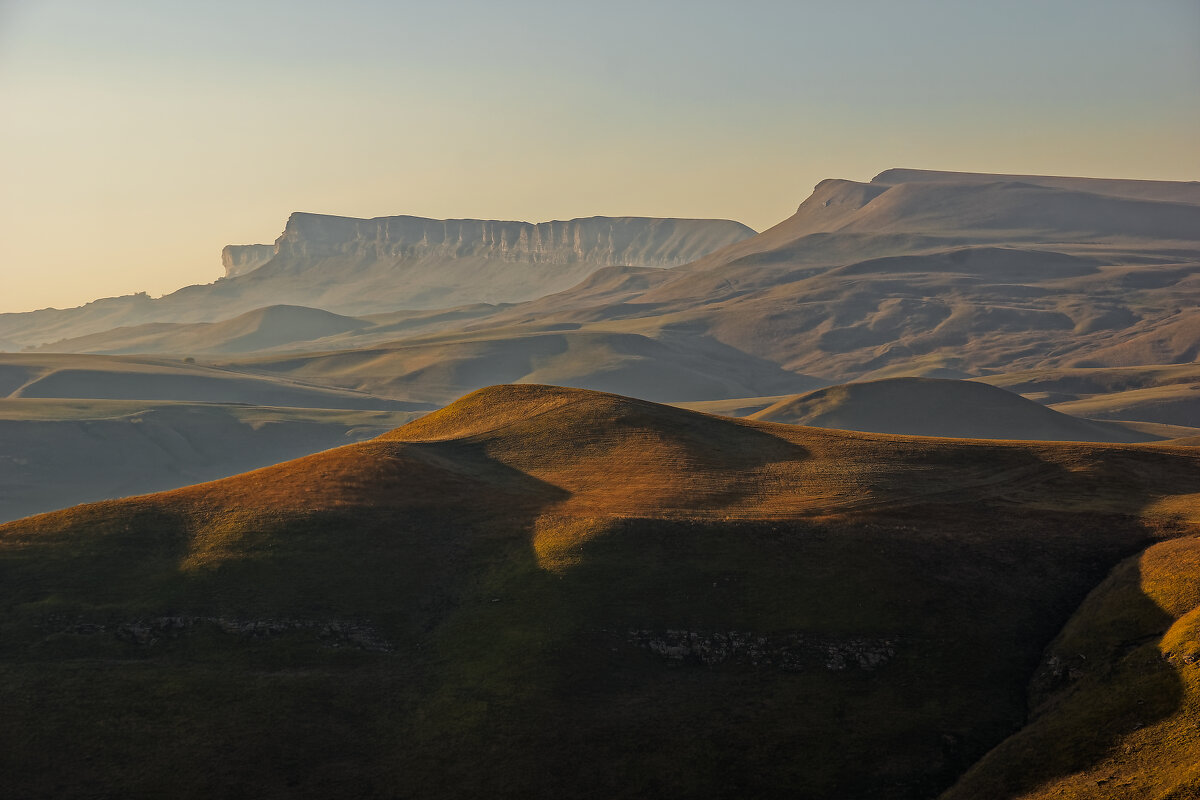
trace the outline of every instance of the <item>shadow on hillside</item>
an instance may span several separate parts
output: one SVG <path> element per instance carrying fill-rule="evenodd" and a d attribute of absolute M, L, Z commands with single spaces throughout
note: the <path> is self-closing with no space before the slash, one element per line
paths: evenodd
<path fill-rule="evenodd" d="M 1035 448 L 946 443 L 906 471 L 882 471 L 863 491 L 894 499 L 849 509 L 830 508 L 822 519 L 694 520 L 607 517 L 587 520 L 591 534 L 581 539 L 548 607 L 569 613 L 588 645 L 551 676 L 556 712 L 573 721 L 549 742 L 536 737 L 538 751 L 551 747 L 571 764 L 594 759 L 653 781 L 656 762 L 671 763 L 700 797 L 731 793 L 911 799 L 935 797 L 988 752 L 1007 754 L 1010 786 L 949 797 L 1002 797 L 1096 763 L 1126 731 L 1173 714 L 1183 697 L 1178 678 L 1169 667 L 1132 693 L 1121 694 L 1131 657 L 1144 657 L 1142 632 L 1119 640 L 1087 659 L 1100 672 L 1078 675 L 1078 665 L 1041 664 L 1047 646 L 1116 564 L 1145 547 L 1156 535 L 1138 516 L 1157 490 L 1183 491 L 1196 482 L 1193 474 L 1170 474 L 1171 458 L 1110 450 L 1100 466 L 1086 462 L 1096 451 L 1080 445 L 1081 457 L 1053 460 Z M 795 636 L 825 643 L 894 641 L 897 662 L 877 671 L 787 672 L 731 661 L 706 663 L 698 650 L 677 660 L 631 651 L 630 629 L 651 640 L 714 642 L 733 631 L 775 642 Z M 728 422 L 751 446 L 724 464 L 744 469 L 749 482 L 755 469 L 789 455 L 790 441 Z M 1120 608 L 1159 636 L 1170 620 L 1140 592 Z M 1054 701 L 1030 719 L 1026 695 L 1032 675 L 1047 671 L 1063 684 L 1046 689 Z M 913 482 L 907 503 L 894 492 L 907 481 Z M 1155 702 L 1137 704 L 1147 691 Z"/>
<path fill-rule="evenodd" d="M 533 542 L 540 519 L 570 494 L 502 461 L 481 440 L 397 444 L 419 460 L 365 467 L 345 492 L 364 501 L 347 507 L 219 515 L 144 500 L 108 503 L 12 526 L 23 535 L 44 524 L 54 535 L 0 555 L 1 605 L 12 608 L 53 597 L 79 611 L 123 621 L 165 614 L 226 615 L 241 621 L 306 619 L 369 621 L 393 649 L 386 653 L 328 648 L 303 630 L 277 646 L 218 633 L 111 650 L 112 668 L 89 667 L 71 682 L 58 662 L 19 667 L 22 681 L 50 674 L 52 704 L 33 691 L 13 695 L 3 765 L 16 794 L 72 796 L 61 787 L 118 787 L 126 794 L 266 794 L 363 796 L 548 797 L 589 793 L 596 796 L 930 798 L 991 749 L 960 786 L 999 763 L 1006 771 L 984 791 L 947 796 L 991 798 L 1095 764 L 1125 730 L 1172 714 L 1181 699 L 1177 675 L 1145 660 L 1158 640 L 1088 638 L 1110 666 L 1073 676 L 1069 658 L 1042 691 L 1049 699 L 1027 727 L 1025 692 L 1045 648 L 1117 562 L 1143 547 L 1152 534 L 1135 514 L 1157 490 L 1180 492 L 1196 480 L 1168 456 L 1114 456 L 1088 473 L 1039 457 L 1037 449 L 958 445 L 891 455 L 900 466 L 862 488 L 886 498 L 913 480 L 908 504 L 874 505 L 817 519 L 740 520 L 623 518 L 603 506 L 596 511 L 604 532 L 582 544 L 578 564 L 558 574 L 541 568 Z M 645 405 L 554 459 L 579 459 L 650 422 L 679 458 L 665 466 L 648 445 L 644 463 L 605 480 L 620 482 L 643 469 L 685 474 L 712 509 L 752 491 L 774 462 L 811 458 L 808 449 L 751 425 Z M 803 642 L 801 670 L 758 662 L 748 650 L 710 664 L 689 651 L 680 659 L 645 642 L 730 641 L 732 632 L 763 637 L 771 654 Z M 1165 625 L 1162 612 L 1140 593 L 1137 573 L 1124 577 L 1134 595 L 1116 606 L 1152 633 Z M 205 524 L 221 545 L 199 569 L 181 570 Z M 93 657 L 99 635 L 77 632 L 68 655 Z M 1135 692 L 1122 691 L 1130 671 L 1147 679 Z"/>
<path fill-rule="evenodd" d="M 1037 790 L 1055 793 L 1071 791 L 1069 787 L 1054 788 L 1057 782 L 1088 771 L 1111 757 L 1127 736 L 1177 714 L 1185 698 L 1185 682 L 1173 664 L 1161 656 L 1159 642 L 1175 620 L 1140 590 L 1139 556 L 1134 556 L 1116 567 L 1107 579 L 1089 594 L 1055 641 L 1047 648 L 1029 687 L 1031 714 L 1028 723 L 981 758 L 943 796 L 943 800 L 989 800 L 1036 794 Z M 1102 790 L 1105 784 L 1130 790 L 1128 767 L 1110 775 L 1086 779 L 1087 790 Z"/>

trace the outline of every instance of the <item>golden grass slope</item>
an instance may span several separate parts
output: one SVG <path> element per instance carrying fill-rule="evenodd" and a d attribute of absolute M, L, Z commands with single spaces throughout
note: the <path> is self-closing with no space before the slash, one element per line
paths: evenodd
<path fill-rule="evenodd" d="M 595 796 L 933 798 L 1029 721 L 1025 692 L 1049 644 L 1114 567 L 1147 547 L 1196 534 L 1200 452 L 1182 447 L 950 440 L 839 431 L 717 417 L 608 394 L 535 384 L 486 388 L 379 438 L 208 484 L 39 516 L 0 527 L 0 772 L 14 795 L 82 797 L 90 793 L 320 796 L 562 797 L 585 785 Z M 1084 775 L 1105 755 L 1085 748 L 1069 752 L 1059 775 Z M 1152 696 L 1162 714 L 1193 714 L 1170 692 Z"/>
<path fill-rule="evenodd" d="M 1158 544 L 1120 564 L 1101 585 L 1092 592 L 1047 651 L 1030 688 L 1033 714 L 1030 724 L 978 763 L 944 796 L 946 800 L 1001 798 L 1061 798 L 1134 797 L 1150 800 L 1182 800 L 1200 795 L 1200 570 L 1200 538 L 1191 536 Z"/>

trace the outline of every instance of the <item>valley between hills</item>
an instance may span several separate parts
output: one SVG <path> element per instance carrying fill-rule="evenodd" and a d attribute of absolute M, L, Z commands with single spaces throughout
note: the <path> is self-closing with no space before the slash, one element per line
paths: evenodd
<path fill-rule="evenodd" d="M 823 180 L 790 218 L 759 234 L 734 221 L 600 217 L 542 223 L 292 214 L 276 243 L 227 246 L 224 279 L 164 295 L 107 298 L 79 307 L 0 316 L 0 705 L 0 782 L 11 796 L 497 797 L 1190 798 L 1200 794 L 1200 183 L 889 170 L 866 182 Z"/>

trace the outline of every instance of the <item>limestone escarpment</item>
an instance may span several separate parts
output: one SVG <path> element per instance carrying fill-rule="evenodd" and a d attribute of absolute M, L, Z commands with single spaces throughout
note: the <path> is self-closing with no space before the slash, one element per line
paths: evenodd
<path fill-rule="evenodd" d="M 598 269 L 609 266 L 676 267 L 755 234 L 747 225 L 727 220 L 602 217 L 540 223 L 475 220 L 438 220 L 408 216 L 362 219 L 295 212 L 275 244 L 227 245 L 221 253 L 225 276 L 214 283 L 188 286 L 158 299 L 143 295 L 104 299 L 80 308 L 0 315 L 0 349 L 15 350 L 125 327 L 163 322 L 182 323 L 215 322 L 268 306 L 303 306 L 348 315 L 388 312 L 400 309 L 433 309 L 480 303 L 500 304 L 525 301 L 570 288 Z"/>
<path fill-rule="evenodd" d="M 439 220 L 408 216 L 363 219 L 294 212 L 274 246 L 274 257 L 254 272 L 224 281 L 234 304 L 242 310 L 278 303 L 316 307 L 351 315 L 405 309 L 445 308 L 475 303 L 516 303 L 567 289 L 603 266 L 677 267 L 753 235 L 752 228 L 727 220 L 624 218 L 599 217 L 539 223 L 479 220 Z"/>
<path fill-rule="evenodd" d="M 294 212 L 274 248 L 284 259 L 318 259 L 351 255 L 372 260 L 438 256 L 449 258 L 479 257 L 513 262 L 544 263 L 593 263 L 598 266 L 623 265 L 674 267 L 695 259 L 715 249 L 753 235 L 753 231 L 740 223 L 724 220 L 669 219 L 596 217 L 538 223 L 484 220 L 439 220 L 408 216 L 362 219 Z"/>
<path fill-rule="evenodd" d="M 276 254 L 275 246 L 270 244 L 252 244 L 248 245 L 226 245 L 222 251 L 222 264 L 226 272 L 226 278 L 234 277 L 246 274 L 264 265 Z"/>

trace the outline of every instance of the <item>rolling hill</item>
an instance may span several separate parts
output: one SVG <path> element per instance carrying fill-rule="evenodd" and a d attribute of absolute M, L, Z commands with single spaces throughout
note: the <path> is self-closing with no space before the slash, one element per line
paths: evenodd
<path fill-rule="evenodd" d="M 335 314 L 318 309 L 295 306 L 270 306 L 251 311 L 233 318 L 216 322 L 188 323 L 164 322 L 117 328 L 94 334 L 59 341 L 28 349 L 33 352 L 48 352 L 94 354 L 222 354 L 255 352 L 299 345 L 334 336 L 357 333 L 374 326 L 369 321 Z"/>
<path fill-rule="evenodd" d="M 1174 757 L 1195 764 L 1195 723 L 1185 620 L 1195 565 L 1160 548 L 1187 548 L 1197 534 L 1200 452 L 1163 446 L 953 441 L 847 432 L 715 417 L 607 394 L 534 385 L 486 388 L 374 440 L 204 485 L 44 515 L 0 526 L 0 773 L 19 796 L 159 795 L 352 796 L 545 797 L 587 793 L 595 796 L 929 798 L 945 790 L 984 800 L 1010 796 L 1014 768 L 1024 788 L 1089 782 L 1130 729 L 1140 765 Z M 1199 788 L 1193 771 L 1141 771 L 1140 797 L 1181 797 Z M 1059 676 L 1055 653 L 1075 653 L 1081 640 L 1097 658 Z M 1029 715 L 1026 695 L 1066 699 Z M 1122 697 L 1135 704 L 1140 729 L 1126 728 Z M 1129 558 L 1139 558 L 1151 582 L 1130 579 Z M 1087 705 L 1097 690 L 1112 703 Z"/>
<path fill-rule="evenodd" d="M 798 396 L 785 398 L 749 415 L 750 419 L 847 430 L 953 438 L 1112 442 L 1142 442 L 1164 439 L 1111 422 L 1100 422 L 1059 412 L 1014 393 L 979 382 L 925 378 L 892 378 L 823 388 Z"/>
<path fill-rule="evenodd" d="M 161 490 L 231 475 L 372 436 L 432 409 L 432 405 L 200 365 L 179 359 L 47 354 L 0 354 L 0 521 L 81 503 Z"/>
<path fill-rule="evenodd" d="M 430 405 L 374 396 L 361 392 L 320 386 L 270 375 L 255 375 L 193 363 L 183 359 L 118 357 L 90 355 L 46 354 L 0 354 L 0 398 L 124 400 L 151 400 L 313 408 L 412 411 L 430 410 Z"/>
<path fill-rule="evenodd" d="M 1192 362 L 1180 364 L 1146 365 L 1131 367 L 1046 369 L 1007 373 L 978 379 L 1051 405 L 1062 412 L 1103 419 L 1136 420 L 1169 425 L 1195 426 L 1200 420 L 1200 364 Z"/>
<path fill-rule="evenodd" d="M 801 391 L 825 384 L 821 380 L 781 369 L 775 364 L 702 337 L 659 337 L 609 330 L 582 330 L 573 325 L 473 330 L 414 337 L 382 346 L 325 352 L 215 360 L 216 367 L 344 388 L 425 403 L 444 404 L 467 392 L 499 382 L 547 383 L 623 393 L 663 402 L 700 398 L 721 398 Z"/>
<path fill-rule="evenodd" d="M 232 475 L 378 435 L 421 414 L 414 411 L 341 410 L 190 403 L 160 403 L 132 400 L 72 400 L 0 399 L 0 522 L 79 504 L 164 490 Z"/>

